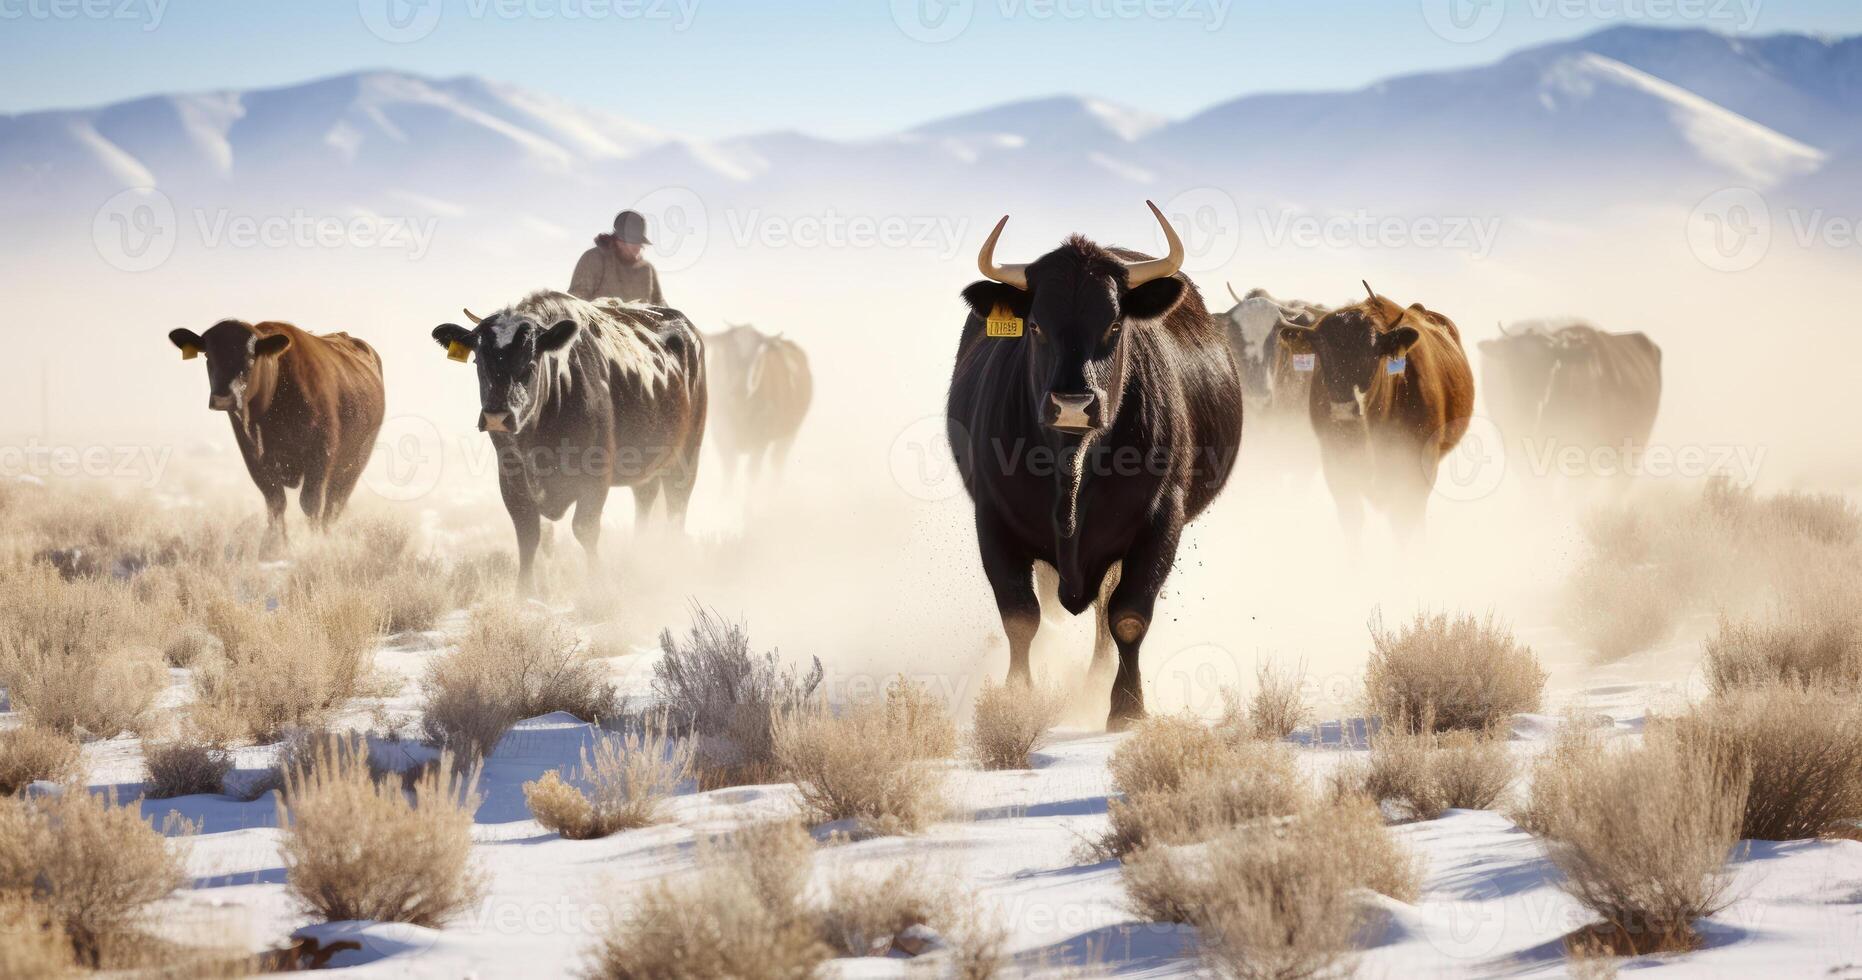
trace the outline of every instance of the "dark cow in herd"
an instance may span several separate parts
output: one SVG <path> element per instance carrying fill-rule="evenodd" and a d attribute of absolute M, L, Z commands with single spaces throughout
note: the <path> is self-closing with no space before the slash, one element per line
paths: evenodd
<path fill-rule="evenodd" d="M 1355 541 L 1362 527 L 1364 502 L 1371 502 L 1386 513 L 1405 536 L 1421 529 L 1441 459 L 1458 444 L 1468 427 L 1473 411 L 1474 381 L 1455 323 L 1417 303 L 1406 308 L 1372 292 L 1367 300 L 1326 314 L 1314 327 L 1282 326 L 1281 338 L 1291 351 L 1314 354 L 1314 377 L 1308 404 L 1311 423 L 1319 441 L 1323 470 L 1346 532 Z"/>
<path fill-rule="evenodd" d="M 1529 460 L 1562 447 L 1607 448 L 1632 454 L 1645 448 L 1658 414 L 1662 391 L 1662 351 L 1645 333 L 1609 333 L 1582 322 L 1530 323 L 1479 344 L 1486 401 L 1510 448 L 1522 451 L 1521 459 Z"/>
<path fill-rule="evenodd" d="M 370 345 L 343 332 L 316 336 L 288 323 L 266 321 L 255 324 L 228 319 L 199 334 L 185 328 L 171 331 L 168 339 L 190 359 L 204 354 L 210 386 L 209 409 L 226 412 L 249 473 L 265 499 L 268 516 L 267 545 L 283 541 L 286 488 L 299 488 L 299 505 L 314 529 L 324 527 L 341 513 L 367 464 L 384 417 L 385 399 L 381 359 Z"/>
<path fill-rule="evenodd" d="M 740 324 L 706 337 L 708 383 L 711 396 L 712 444 L 721 457 L 726 486 L 733 482 L 738 471 L 747 461 L 750 481 L 754 484 L 766 462 L 780 475 L 812 399 L 813 380 L 807 356 L 798 344 L 780 335 L 765 334 L 754 327 Z"/>
<path fill-rule="evenodd" d="M 1029 265 L 998 265 L 993 254 L 1007 218 L 999 222 L 982 247 L 978 265 L 986 278 L 962 291 L 970 312 L 962 331 L 947 404 L 949 438 L 964 485 L 972 498 L 980 555 L 1010 646 L 1010 680 L 1029 681 L 1029 648 L 1041 620 L 1032 572 L 1037 561 L 1057 570 L 1059 602 L 1072 615 L 1101 602 L 1118 654 L 1108 725 L 1120 729 L 1144 714 L 1138 655 L 1185 524 L 1203 511 L 1224 487 L 1238 451 L 1243 409 L 1235 358 L 1193 284 L 1182 274 L 1183 246 L 1163 214 L 1151 206 L 1170 246 L 1162 260 L 1074 237 Z"/>
<path fill-rule="evenodd" d="M 573 532 L 596 568 L 601 516 L 611 486 L 634 489 L 637 518 L 643 524 L 664 492 L 670 521 L 681 529 L 698 468 L 707 408 L 703 341 L 691 322 L 677 310 L 602 300 L 591 303 L 556 291 L 541 291 L 489 316 L 475 319 L 473 329 L 450 323 L 434 328 L 431 336 L 457 358 L 475 352 L 481 408 L 478 428 L 488 433 L 498 458 L 500 490 L 518 539 L 520 588 L 534 592 L 533 562 L 542 534 L 541 519 L 559 520 L 574 506 Z"/>

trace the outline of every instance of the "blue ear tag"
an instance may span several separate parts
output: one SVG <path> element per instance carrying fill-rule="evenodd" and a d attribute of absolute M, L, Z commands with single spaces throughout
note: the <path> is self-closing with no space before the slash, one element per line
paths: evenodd
<path fill-rule="evenodd" d="M 1386 364 L 1386 374 L 1391 375 L 1401 374 L 1405 371 L 1407 364 L 1407 357 L 1395 357 L 1388 360 Z"/>

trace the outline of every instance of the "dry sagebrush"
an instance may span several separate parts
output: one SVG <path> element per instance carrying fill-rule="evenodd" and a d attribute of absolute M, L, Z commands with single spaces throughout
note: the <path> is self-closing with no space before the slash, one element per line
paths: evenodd
<path fill-rule="evenodd" d="M 598 980 L 695 980 L 717 977 L 809 978 L 834 954 L 803 898 L 816 845 L 804 829 L 793 823 L 775 823 L 749 828 L 727 842 L 710 844 L 701 849 L 699 871 L 683 878 L 659 879 L 630 900 L 630 912 L 615 923 L 593 948 L 585 975 Z"/>
<path fill-rule="evenodd" d="M 129 589 L 107 580 L 64 581 L 50 565 L 0 565 L 0 607 L 8 611 L 0 620 L 0 683 L 13 707 L 35 723 L 65 733 L 105 738 L 146 726 L 155 701 L 168 682 L 167 670 L 146 621 Z"/>
<path fill-rule="evenodd" d="M 649 728 L 645 731 L 599 737 L 592 754 L 584 747 L 575 784 L 564 780 L 555 769 L 522 786 L 527 804 L 540 824 L 568 839 L 581 840 L 608 836 L 617 832 L 648 826 L 660 821 L 665 801 L 691 773 L 692 753 L 689 743 L 669 739 L 661 728 Z"/>
<path fill-rule="evenodd" d="M 1224 724 L 1237 731 L 1246 731 L 1251 737 L 1263 739 L 1284 739 L 1307 723 L 1311 716 L 1311 710 L 1304 700 L 1305 667 L 1303 663 L 1296 668 L 1288 669 L 1266 661 L 1256 667 L 1256 691 L 1244 709 L 1238 693 L 1228 688 L 1222 690 L 1225 708 Z"/>
<path fill-rule="evenodd" d="M 572 627 L 546 611 L 512 604 L 489 604 L 475 609 L 465 635 L 456 651 L 432 661 L 425 673 L 423 723 L 432 740 L 469 759 L 488 756 L 511 725 L 526 718 L 561 710 L 591 723 L 616 716 L 620 708 L 606 663 L 589 655 L 585 644 Z"/>
<path fill-rule="evenodd" d="M 0 798 L 0 895 L 29 896 L 54 927 L 67 938 L 79 962 L 92 966 L 106 965 L 108 951 L 146 926 L 149 907 L 187 882 L 178 848 L 142 819 L 137 806 L 118 806 L 101 797 L 73 787 L 60 794 L 32 800 Z"/>
<path fill-rule="evenodd" d="M 1777 623 L 1722 622 L 1716 634 L 1706 644 L 1706 675 L 1713 693 L 1724 695 L 1741 688 L 1781 683 L 1853 692 L 1862 690 L 1862 619 L 1857 618 L 1857 610 L 1827 619 L 1800 618 Z"/>
<path fill-rule="evenodd" d="M 1199 951 L 1206 967 L 1217 976 L 1244 978 L 1284 978 L 1334 976 L 1347 972 L 1366 909 L 1361 890 L 1375 891 L 1403 900 L 1413 900 L 1418 890 L 1418 863 L 1395 843 L 1373 806 L 1360 800 L 1310 807 L 1293 816 L 1261 819 L 1226 829 L 1205 843 L 1186 846 L 1151 846 L 1128 857 L 1121 873 L 1134 911 L 1148 920 L 1189 923 L 1198 929 Z"/>
<path fill-rule="evenodd" d="M 1430 731 L 1409 732 L 1398 726 L 1384 729 L 1373 737 L 1369 757 L 1361 766 L 1343 765 L 1334 775 L 1333 793 L 1341 796 L 1362 795 L 1393 808 L 1402 819 L 1434 820 L 1450 809 L 1491 809 L 1506 794 L 1519 770 L 1505 740 L 1482 733 L 1460 731 L 1441 733 Z"/>
<path fill-rule="evenodd" d="M 1728 903 L 1726 860 L 1737 843 L 1746 799 L 1746 777 L 1709 751 L 1654 730 L 1639 747 L 1596 745 L 1593 752 L 1574 740 L 1561 755 L 1536 768 L 1529 811 L 1548 839 L 1549 858 L 1565 875 L 1560 887 L 1602 920 L 1592 937 L 1620 952 L 1634 954 L 1692 948 L 1697 942 L 1693 921 L 1718 911 Z"/>
<path fill-rule="evenodd" d="M 1744 804 L 1739 836 L 1746 839 L 1789 840 L 1831 836 L 1855 836 L 1862 817 L 1862 704 L 1853 692 L 1806 689 L 1778 682 L 1763 686 L 1741 687 L 1707 701 L 1672 722 L 1672 737 L 1721 762 L 1728 781 L 1744 778 Z"/>
<path fill-rule="evenodd" d="M 1546 675 L 1530 649 L 1517 643 L 1509 631 L 1489 617 L 1420 614 L 1394 632 L 1372 623 L 1373 648 L 1366 673 L 1366 697 L 1371 711 L 1387 725 L 1405 723 L 1414 726 L 1432 718 L 1434 731 L 1461 730 L 1489 731 L 1507 723 L 1513 714 L 1539 710 Z"/>
<path fill-rule="evenodd" d="M 776 717 L 773 733 L 774 761 L 779 771 L 796 783 L 809 817 L 816 822 L 851 820 L 868 832 L 891 833 L 918 831 L 937 816 L 942 807 L 946 771 L 931 762 L 933 749 L 917 731 L 890 718 L 882 705 L 855 707 L 838 716 L 820 708 Z"/>
<path fill-rule="evenodd" d="M 35 781 L 65 782 L 75 777 L 79 770 L 81 747 L 74 739 L 53 730 L 34 725 L 25 725 L 0 732 L 0 796 L 10 796 Z"/>
<path fill-rule="evenodd" d="M 1272 742 L 1229 739 L 1192 718 L 1165 716 L 1144 721 L 1108 760 L 1116 797 L 1109 802 L 1110 829 L 1096 846 L 1103 856 L 1122 857 L 1147 845 L 1196 843 L 1249 820 L 1297 813 L 1310 801 L 1311 790 L 1287 745 Z"/>
<path fill-rule="evenodd" d="M 217 794 L 223 792 L 224 780 L 235 764 L 231 753 L 217 744 L 184 738 L 164 742 L 144 744 L 145 795 L 153 800 L 200 794 Z"/>
<path fill-rule="evenodd" d="M 970 740 L 973 753 L 981 767 L 991 770 L 1030 769 L 1030 756 L 1046 742 L 1065 707 L 1065 693 L 1050 686 L 1009 683 L 1000 685 L 986 681 L 975 702 Z"/>
<path fill-rule="evenodd" d="M 375 779 L 366 760 L 333 744 L 324 746 L 325 757 L 308 770 L 288 769 L 286 790 L 279 800 L 278 825 L 282 829 L 281 856 L 286 873 L 286 891 L 304 908 L 325 921 L 363 919 L 436 927 L 476 902 L 484 886 L 471 861 L 473 815 L 477 808 L 476 773 L 460 774 L 445 753 L 405 790 L 398 781 Z"/>
<path fill-rule="evenodd" d="M 776 719 L 797 712 L 809 704 L 824 675 L 817 657 L 805 672 L 784 664 L 775 651 L 752 655 L 745 626 L 729 622 L 710 609 L 694 606 L 692 626 L 683 642 L 667 629 L 660 636 L 663 657 L 656 663 L 652 691 L 678 732 L 697 736 L 697 766 L 705 789 L 757 782 L 773 777 L 776 767 L 773 727 Z"/>

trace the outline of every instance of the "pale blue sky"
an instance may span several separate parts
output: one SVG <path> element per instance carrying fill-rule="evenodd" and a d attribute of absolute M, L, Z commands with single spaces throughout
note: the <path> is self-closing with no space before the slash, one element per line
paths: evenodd
<path fill-rule="evenodd" d="M 1065 93 L 1095 95 L 1175 117 L 1251 91 L 1352 88 L 1395 73 L 1485 63 L 1517 48 L 1628 21 L 1752 32 L 1862 33 L 1862 3 L 1846 0 L 1503 0 L 1409 0 L 880 0 L 782 3 L 769 0 L 6 0 L 0 0 L 0 112 L 99 104 L 152 93 L 275 86 L 362 68 L 390 68 L 440 76 L 471 73 L 512 82 L 680 133 L 712 137 L 769 129 L 795 129 L 835 137 L 866 136 L 1009 99 Z M 962 25 L 951 40 L 921 38 Z M 1452 4 L 1462 19 L 1443 19 Z"/>

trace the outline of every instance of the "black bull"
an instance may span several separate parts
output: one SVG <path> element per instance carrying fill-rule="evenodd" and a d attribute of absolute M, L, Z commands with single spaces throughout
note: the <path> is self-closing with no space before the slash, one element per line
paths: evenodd
<path fill-rule="evenodd" d="M 1174 563 L 1182 527 L 1206 508 L 1225 485 L 1239 448 L 1242 408 L 1238 369 L 1222 332 L 1188 279 L 1176 273 L 1183 253 L 1174 233 L 1158 214 L 1172 247 L 1166 260 L 1099 246 L 1076 236 L 1029 266 L 997 266 L 992 258 L 1000 223 L 978 261 L 989 279 L 963 291 L 971 310 L 963 329 L 947 403 L 949 436 L 958 469 L 974 504 L 979 551 L 1010 644 L 1010 680 L 1029 680 L 1028 652 L 1041 620 L 1032 574 L 1037 561 L 1057 570 L 1061 606 L 1076 615 L 1098 601 L 1118 654 L 1108 725 L 1119 729 L 1145 714 L 1138 657 L 1159 593 Z M 994 337 L 985 323 L 993 312 L 1000 321 Z"/>

